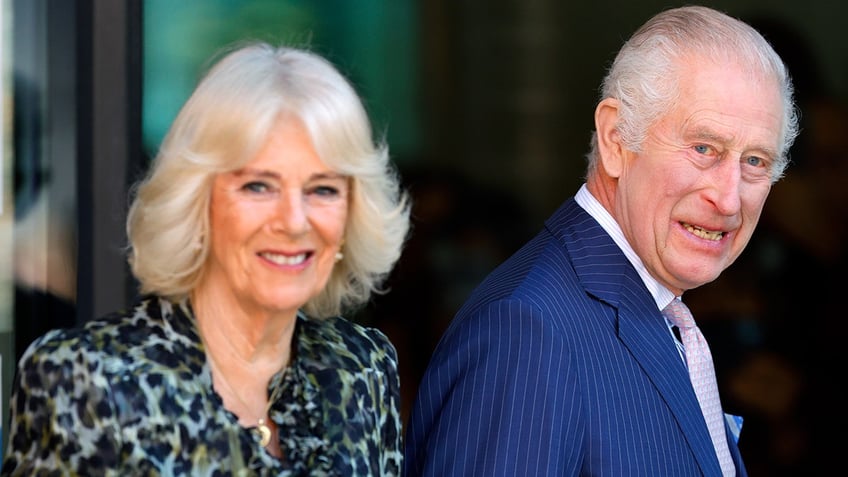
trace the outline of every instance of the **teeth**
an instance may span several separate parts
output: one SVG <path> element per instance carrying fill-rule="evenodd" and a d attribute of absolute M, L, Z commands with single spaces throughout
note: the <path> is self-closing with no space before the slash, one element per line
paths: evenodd
<path fill-rule="evenodd" d="M 683 224 L 686 229 L 695 235 L 699 237 L 704 239 L 718 241 L 723 237 L 724 233 L 719 231 L 708 231 L 701 228 L 696 227 L 689 224 Z"/>
<path fill-rule="evenodd" d="M 280 265 L 296 265 L 301 263 L 305 261 L 307 254 L 303 253 L 293 256 L 288 256 L 279 254 L 265 253 L 260 254 L 268 260 Z"/>

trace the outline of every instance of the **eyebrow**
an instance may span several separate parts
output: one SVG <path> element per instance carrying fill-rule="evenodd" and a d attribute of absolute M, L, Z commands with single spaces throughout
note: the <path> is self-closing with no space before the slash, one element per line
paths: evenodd
<path fill-rule="evenodd" d="M 710 130 L 706 128 L 699 128 L 695 130 L 691 135 L 694 139 L 711 141 L 720 143 L 725 144 L 730 140 L 723 136 L 717 134 Z"/>
<path fill-rule="evenodd" d="M 254 175 L 265 178 L 280 179 L 281 175 L 272 171 L 263 169 L 243 168 L 238 170 L 232 171 L 232 174 L 238 177 L 249 175 Z M 326 172 L 317 173 L 310 176 L 310 180 L 319 180 L 326 179 L 330 180 L 337 179 L 346 179 L 348 175 L 333 171 L 328 171 Z"/>

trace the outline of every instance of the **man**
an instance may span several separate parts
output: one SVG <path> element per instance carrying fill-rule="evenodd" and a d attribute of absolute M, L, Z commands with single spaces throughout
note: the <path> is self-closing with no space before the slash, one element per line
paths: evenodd
<path fill-rule="evenodd" d="M 686 370 L 697 365 L 713 373 L 708 351 L 698 351 L 691 340 L 675 338 L 675 318 L 661 311 L 690 289 L 712 281 L 739 256 L 751 237 L 772 184 L 782 176 L 798 127 L 792 87 L 783 63 L 766 41 L 752 27 L 715 10 L 695 6 L 667 10 L 652 18 L 625 43 L 606 76 L 597 108 L 586 183 L 548 219 L 540 233 L 485 279 L 459 311 L 434 352 L 419 388 L 406 436 L 405 470 L 408 476 L 689 476 L 746 475 L 729 419 L 723 419 L 713 375 L 703 381 L 714 391 L 703 395 Z"/>

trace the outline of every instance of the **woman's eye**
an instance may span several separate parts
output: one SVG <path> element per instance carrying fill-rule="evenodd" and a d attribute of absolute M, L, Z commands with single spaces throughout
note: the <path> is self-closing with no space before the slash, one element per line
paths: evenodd
<path fill-rule="evenodd" d="M 335 196 L 339 194 L 338 188 L 331 186 L 321 185 L 323 186 L 318 186 L 313 189 L 313 193 L 318 194 L 316 195 L 330 197 Z"/>
<path fill-rule="evenodd" d="M 259 193 L 263 193 L 269 191 L 269 186 L 262 182 L 248 182 L 242 186 L 242 189 L 249 192 Z"/>

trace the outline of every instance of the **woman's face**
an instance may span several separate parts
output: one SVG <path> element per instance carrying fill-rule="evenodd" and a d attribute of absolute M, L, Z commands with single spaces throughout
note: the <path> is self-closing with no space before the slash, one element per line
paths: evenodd
<path fill-rule="evenodd" d="M 219 175 L 214 179 L 210 204 L 211 250 L 204 280 L 218 296 L 225 297 L 247 312 L 295 312 L 323 289 L 330 275 L 343 240 L 349 205 L 349 178 L 329 168 L 318 156 L 307 132 L 299 120 L 284 116 L 276 125 L 266 143 L 254 158 L 241 169 Z"/>

